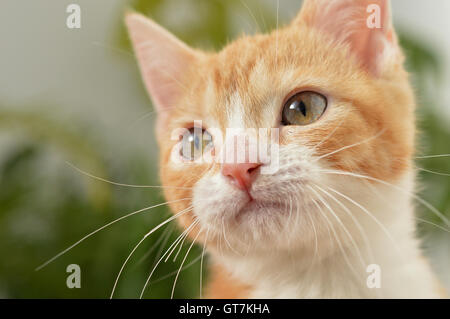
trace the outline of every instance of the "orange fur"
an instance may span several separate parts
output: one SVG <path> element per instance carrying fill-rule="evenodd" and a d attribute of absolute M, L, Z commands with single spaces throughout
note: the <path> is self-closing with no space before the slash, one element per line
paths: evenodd
<path fill-rule="evenodd" d="M 216 264 L 211 266 L 212 277 L 209 283 L 207 292 L 206 297 L 212 299 L 245 299 L 249 297 L 249 293 L 251 290 L 251 286 L 241 283 L 235 278 L 223 267 Z"/>

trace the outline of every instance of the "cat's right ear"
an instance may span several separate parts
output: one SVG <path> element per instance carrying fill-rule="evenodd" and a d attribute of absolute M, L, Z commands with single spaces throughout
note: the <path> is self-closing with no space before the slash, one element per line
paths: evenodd
<path fill-rule="evenodd" d="M 396 59 L 401 57 L 400 50 L 391 20 L 390 0 L 304 0 L 302 8 L 298 16 L 294 21 L 294 26 L 302 25 L 306 25 L 328 35 L 332 39 L 338 43 L 344 43 L 348 45 L 352 54 L 356 56 L 363 67 L 372 74 L 377 76 L 381 74 L 388 59 Z"/>
<path fill-rule="evenodd" d="M 148 92 L 152 99 L 155 108 L 158 114 L 157 126 L 161 128 L 165 126 L 167 117 L 167 113 L 175 104 L 186 89 L 181 80 L 184 75 L 197 59 L 197 53 L 160 26 L 144 16 L 137 13 L 126 13 L 125 20 L 134 49 L 139 64 L 142 77 Z"/>

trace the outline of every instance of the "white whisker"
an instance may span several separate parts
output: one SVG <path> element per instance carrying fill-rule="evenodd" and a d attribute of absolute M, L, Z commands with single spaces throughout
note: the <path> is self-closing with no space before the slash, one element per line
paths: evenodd
<path fill-rule="evenodd" d="M 437 227 L 437 228 L 446 232 L 450 233 L 450 230 L 437 224 L 427 220 L 421 218 L 415 217 L 413 218 L 421 222 Z"/>
<path fill-rule="evenodd" d="M 114 220 L 92 232 L 86 235 L 82 238 L 70 246 L 53 257 L 41 265 L 36 268 L 35 271 L 38 271 L 46 266 L 78 245 L 85 240 L 102 230 L 122 220 L 132 216 L 149 210 L 157 207 L 169 204 L 186 200 L 191 200 L 191 198 L 184 198 L 182 199 L 176 200 L 162 203 L 141 209 L 137 211 L 133 212 L 121 217 Z"/>
<path fill-rule="evenodd" d="M 329 192 L 328 192 L 316 185 L 321 190 L 341 207 L 349 216 L 358 229 L 363 239 L 365 246 L 367 247 L 369 256 L 371 261 L 375 261 L 374 256 L 371 247 L 370 242 L 362 226 L 358 221 L 353 215 L 351 211 L 345 205 Z"/>
<path fill-rule="evenodd" d="M 392 242 L 400 254 L 402 252 L 401 251 L 396 242 L 390 233 L 384 225 L 371 213 L 363 206 L 354 200 L 349 197 L 330 187 L 327 187 L 329 190 L 344 198 L 350 202 L 354 205 L 358 207 L 364 212 L 373 220 L 374 220 L 388 237 Z"/>
<path fill-rule="evenodd" d="M 175 228 L 176 227 L 172 227 L 168 226 L 161 235 L 149 251 L 146 252 L 144 256 L 142 256 L 140 260 L 136 263 L 136 265 L 140 265 L 145 259 L 149 257 L 154 250 L 158 247 L 161 242 L 162 242 L 161 246 L 164 247 L 170 237 L 170 236 L 173 232 Z"/>
<path fill-rule="evenodd" d="M 161 262 L 166 256 L 169 252 L 170 251 L 171 251 L 168 256 L 169 258 L 171 253 L 172 255 L 173 249 L 172 251 L 170 250 L 174 247 L 175 248 L 183 236 L 189 232 L 191 228 L 195 226 L 200 221 L 196 220 L 182 233 L 179 236 L 169 247 L 166 251 L 157 262 L 155 265 L 147 278 L 145 283 L 141 291 L 140 296 L 139 298 L 142 299 L 144 293 L 154 273 L 158 266 Z"/>
<path fill-rule="evenodd" d="M 334 135 L 337 130 L 339 129 L 346 118 L 347 117 L 344 117 L 333 130 L 330 134 L 329 134 L 317 144 L 314 146 L 314 150 L 318 150 L 316 149 L 325 142 Z"/>
<path fill-rule="evenodd" d="M 417 195 L 411 192 L 405 190 L 393 184 L 387 182 L 383 180 L 372 177 L 349 172 L 330 170 L 320 170 L 320 172 L 328 174 L 344 175 L 358 178 L 371 180 L 391 187 L 412 197 L 419 201 L 423 205 L 429 209 L 444 221 L 446 225 L 450 227 L 450 221 L 438 210 L 432 205 L 428 202 Z"/>
<path fill-rule="evenodd" d="M 417 169 L 421 171 L 433 174 L 442 176 L 446 176 L 449 177 L 450 175 L 450 173 L 444 173 L 435 171 L 422 168 L 416 166 L 416 170 Z"/>
<path fill-rule="evenodd" d="M 175 275 L 177 275 L 176 274 L 178 270 L 176 270 L 174 271 L 169 273 L 154 280 L 149 283 L 151 285 L 162 281 Z M 183 267 L 181 270 L 182 271 L 187 269 L 191 267 L 200 260 L 201 260 L 201 255 L 198 255 L 197 257 L 188 264 L 184 266 Z"/>
<path fill-rule="evenodd" d="M 134 188 L 158 188 L 163 189 L 167 188 L 176 189 L 193 189 L 190 187 L 183 187 L 171 186 L 167 186 L 141 185 L 137 185 L 120 183 L 108 180 L 94 175 L 84 171 L 77 167 L 73 164 L 69 162 L 66 161 L 67 164 L 79 172 L 85 175 L 94 179 L 114 185 L 119 186 Z"/>
<path fill-rule="evenodd" d="M 242 0 L 240 0 L 241 4 L 245 7 L 251 16 L 254 21 L 257 28 L 257 31 L 261 32 L 262 31 L 260 26 L 255 16 L 247 4 Z"/>
<path fill-rule="evenodd" d="M 173 299 L 175 289 L 178 278 L 185 261 L 197 239 L 201 232 L 198 232 L 196 236 L 192 241 L 192 242 L 187 251 L 184 258 L 183 259 L 180 266 L 175 278 L 174 283 L 172 289 L 171 295 L 171 299 Z"/>
<path fill-rule="evenodd" d="M 110 299 L 112 299 L 118 282 L 123 270 L 131 257 L 139 246 L 141 245 L 144 240 L 157 230 L 166 224 L 177 218 L 183 214 L 187 212 L 193 208 L 189 207 L 185 209 L 174 215 L 163 222 L 161 223 L 146 234 L 143 237 L 133 249 L 128 256 L 122 265 L 122 266 L 116 278 L 110 297 Z"/>
<path fill-rule="evenodd" d="M 417 159 L 428 159 L 437 158 L 450 157 L 450 154 L 437 154 L 439 155 L 435 155 L 421 156 L 415 158 Z"/>
<path fill-rule="evenodd" d="M 175 262 L 178 256 L 181 251 L 185 241 L 187 237 L 188 236 L 184 236 L 184 237 L 181 241 L 180 246 L 179 244 L 179 249 L 175 255 L 173 261 L 174 262 Z"/>
<path fill-rule="evenodd" d="M 203 277 L 203 264 L 206 247 L 207 242 L 209 234 L 210 228 L 211 227 L 208 227 L 206 235 L 203 246 L 201 258 L 200 271 L 200 280 L 199 295 L 200 299 L 202 299 L 202 295 Z"/>
<path fill-rule="evenodd" d="M 327 207 L 330 212 L 335 218 L 339 225 L 341 226 L 345 233 L 348 237 L 351 243 L 355 249 L 357 253 L 363 268 L 368 264 L 365 262 L 360 250 L 353 237 L 345 226 L 341 220 L 337 215 L 333 209 L 325 200 L 320 194 L 317 194 L 317 195 L 323 204 Z M 316 188 L 323 192 L 325 194 L 329 194 L 324 189 L 317 185 L 315 185 L 315 189 Z M 312 189 L 309 185 L 308 188 Z"/>
<path fill-rule="evenodd" d="M 276 63 L 278 59 L 278 36 L 279 20 L 279 0 L 277 0 L 276 18 L 276 31 L 275 29 L 276 35 Z"/>
<path fill-rule="evenodd" d="M 222 226 L 223 236 L 225 241 L 227 245 L 232 251 L 241 256 L 242 256 L 239 252 L 234 249 L 229 242 L 226 236 L 226 230 L 224 222 L 224 218 L 222 218 Z"/>
<path fill-rule="evenodd" d="M 104 48 L 109 49 L 118 53 L 120 53 L 129 57 L 133 59 L 133 62 L 135 57 L 133 53 L 119 48 L 113 46 L 108 44 L 102 43 L 97 41 L 93 41 L 92 44 L 98 46 L 100 46 Z"/>
<path fill-rule="evenodd" d="M 316 206 L 321 214 L 325 219 L 327 227 L 329 232 L 330 238 L 331 240 L 330 228 L 332 232 L 340 250 L 344 259 L 346 262 L 348 266 L 357 277 L 357 273 L 352 264 L 349 260 L 348 256 L 332 224 L 328 218 L 325 213 L 317 202 L 317 201 L 313 200 L 313 202 Z M 321 203 L 325 205 L 324 200 L 320 198 L 320 194 L 315 190 L 311 187 L 310 186 L 311 192 L 312 190 Z"/>
<path fill-rule="evenodd" d="M 323 159 L 342 151 L 361 145 L 365 143 L 367 143 L 377 138 L 381 135 L 386 131 L 386 129 L 382 129 L 380 132 L 373 136 L 362 141 L 349 145 L 348 145 L 336 150 L 321 156 L 316 159 L 316 161 Z"/>
<path fill-rule="evenodd" d="M 198 220 L 196 218 L 193 223 L 177 238 L 175 242 L 176 242 L 175 245 L 167 256 L 164 261 L 166 263 L 175 250 L 181 242 L 181 245 L 183 244 L 191 228 L 198 223 Z M 180 246 L 180 249 L 181 251 L 181 247 Z"/>

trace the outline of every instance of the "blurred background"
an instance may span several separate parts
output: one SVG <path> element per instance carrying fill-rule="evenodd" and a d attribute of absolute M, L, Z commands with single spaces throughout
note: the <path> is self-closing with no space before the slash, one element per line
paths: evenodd
<path fill-rule="evenodd" d="M 189 44 L 206 49 L 219 49 L 241 33 L 266 32 L 289 22 L 301 6 L 301 0 L 218 0 L 1 0 L 0 6 L 0 298 L 108 298 L 115 278 L 128 254 L 146 232 L 169 216 L 167 208 L 163 206 L 129 217 L 101 231 L 36 273 L 35 268 L 88 233 L 126 214 L 164 201 L 159 189 L 122 187 L 109 184 L 86 176 L 71 165 L 91 174 L 122 183 L 142 185 L 158 185 L 157 154 L 153 131 L 154 116 L 151 103 L 144 90 L 123 24 L 123 13 L 126 8 L 133 8 L 151 17 Z M 408 59 L 407 66 L 413 76 L 414 86 L 419 97 L 420 155 L 450 154 L 450 38 L 447 33 L 450 28 L 450 2 L 446 0 L 393 0 L 394 20 Z M 161 254 L 179 234 L 179 230 L 172 225 L 157 232 L 145 241 L 130 260 L 118 284 L 115 297 L 128 298 L 138 297 L 148 274 Z M 417 159 L 420 170 L 421 196 L 450 218 L 450 174 L 450 157 Z M 424 248 L 441 280 L 450 288 L 450 234 L 440 229 L 445 225 L 424 207 L 417 205 L 417 214 L 431 223 L 419 223 L 419 233 L 424 239 Z M 144 298 L 169 298 L 175 274 L 189 245 L 185 244 L 176 261 L 169 260 L 158 267 Z M 195 246 L 186 260 L 175 290 L 175 297 L 198 297 L 201 249 Z M 71 2 L 81 6 L 81 29 L 68 29 L 66 25 L 66 8 Z M 77 263 L 81 268 L 81 289 L 68 289 L 66 285 L 66 266 Z"/>

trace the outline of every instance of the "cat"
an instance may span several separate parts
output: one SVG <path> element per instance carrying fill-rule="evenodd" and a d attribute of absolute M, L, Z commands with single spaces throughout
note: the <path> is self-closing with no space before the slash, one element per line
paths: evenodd
<path fill-rule="evenodd" d="M 420 243 L 415 234 L 415 220 L 412 200 L 415 187 L 413 160 L 416 139 L 414 94 L 404 67 L 404 57 L 391 21 L 389 0 L 305 0 L 300 11 L 291 23 L 270 33 L 240 37 L 217 53 L 192 49 L 145 16 L 130 11 L 125 18 L 145 86 L 157 111 L 156 134 L 160 149 L 160 173 L 166 199 L 172 202 L 171 209 L 180 215 L 177 219 L 191 239 L 204 246 L 211 258 L 211 273 L 206 298 L 439 298 L 446 296 L 419 247 Z M 228 145 L 235 146 L 235 136 L 228 133 L 227 128 L 277 128 L 278 136 L 276 152 L 271 152 L 269 159 L 250 161 L 247 153 L 244 161 L 202 161 L 203 156 L 218 157 Z M 277 156 L 277 169 L 271 173 L 262 172 Z M 252 137 L 244 135 L 247 147 Z"/>

